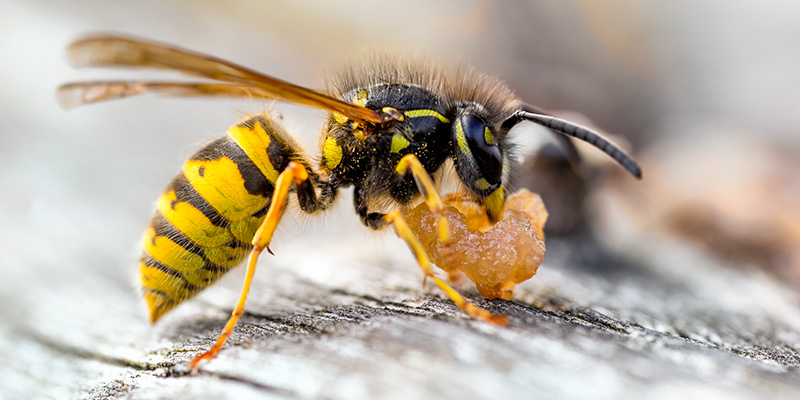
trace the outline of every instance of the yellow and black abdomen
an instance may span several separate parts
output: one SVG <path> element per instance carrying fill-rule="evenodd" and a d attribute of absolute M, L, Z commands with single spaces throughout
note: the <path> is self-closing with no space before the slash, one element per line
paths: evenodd
<path fill-rule="evenodd" d="M 168 311 L 212 284 L 228 271 L 242 263 L 252 248 L 251 241 L 267 211 L 279 172 L 292 160 L 308 165 L 296 151 L 297 147 L 279 125 L 262 114 L 250 117 L 229 129 L 227 135 L 208 144 L 185 162 L 181 173 L 175 177 L 157 202 L 157 210 L 142 239 L 143 254 L 140 260 L 140 279 L 149 309 L 151 322 L 155 322 Z"/>

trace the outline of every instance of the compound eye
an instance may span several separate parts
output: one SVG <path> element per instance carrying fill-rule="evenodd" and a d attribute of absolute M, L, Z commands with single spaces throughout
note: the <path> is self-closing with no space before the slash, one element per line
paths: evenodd
<path fill-rule="evenodd" d="M 491 185 L 499 184 L 502 178 L 503 160 L 501 152 L 497 144 L 497 139 L 481 118 L 470 114 L 461 117 L 459 121 L 465 137 L 467 145 L 483 178 Z"/>

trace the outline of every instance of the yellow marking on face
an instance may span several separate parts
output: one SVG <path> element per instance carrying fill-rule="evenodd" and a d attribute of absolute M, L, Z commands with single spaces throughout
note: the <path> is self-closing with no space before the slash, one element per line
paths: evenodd
<path fill-rule="evenodd" d="M 213 263 L 222 267 L 228 267 L 228 268 L 237 266 L 250 251 L 240 248 L 234 248 L 227 246 L 221 246 L 219 247 L 205 250 L 205 255 L 207 259 Z"/>
<path fill-rule="evenodd" d="M 456 133 L 457 143 L 462 153 L 469 156 L 471 152 L 469 148 L 461 122 L 462 121 L 456 121 Z"/>
<path fill-rule="evenodd" d="M 490 145 L 496 145 L 497 141 L 494 135 L 488 127 L 485 127 L 484 138 L 487 144 Z"/>
<path fill-rule="evenodd" d="M 481 190 L 486 190 L 490 188 L 491 186 L 487 180 L 483 178 L 481 178 L 476 181 L 475 182 L 476 187 Z"/>
<path fill-rule="evenodd" d="M 438 118 L 441 122 L 445 123 L 449 123 L 451 121 L 445 117 L 440 113 L 434 110 L 426 109 L 416 109 L 414 110 L 409 110 L 404 112 L 405 115 L 410 118 L 425 117 L 430 117 L 430 116 Z"/>
<path fill-rule="evenodd" d="M 251 243 L 254 235 L 264 218 L 263 216 L 261 217 L 249 217 L 231 224 L 230 231 L 234 238 L 244 243 Z"/>
<path fill-rule="evenodd" d="M 499 187 L 488 196 L 483 199 L 483 202 L 486 206 L 489 217 L 492 221 L 496 221 L 501 218 L 505 200 L 505 196 L 503 187 Z"/>
<path fill-rule="evenodd" d="M 364 107 L 366 106 L 368 94 L 367 90 L 362 90 L 357 93 L 354 98 L 352 102 L 357 105 Z"/>
<path fill-rule="evenodd" d="M 326 165 L 329 170 L 333 170 L 341 163 L 342 157 L 342 148 L 336 141 L 332 136 L 328 136 L 323 143 L 323 154 L 325 161 Z"/>
<path fill-rule="evenodd" d="M 391 153 L 397 153 L 410 145 L 410 142 L 401 134 L 397 133 L 393 135 L 391 145 Z"/>
<path fill-rule="evenodd" d="M 234 126 L 229 128 L 227 132 L 230 138 L 234 140 L 267 179 L 274 184 L 277 179 L 279 173 L 271 163 L 267 155 L 266 151 L 271 141 L 271 137 L 263 128 L 260 122 L 257 121 L 252 129 L 246 127 Z"/>
<path fill-rule="evenodd" d="M 221 227 L 213 225 L 209 219 L 204 214 L 189 203 L 176 201 L 176 195 L 174 191 L 170 191 L 158 197 L 157 206 L 159 211 L 174 227 L 199 246 L 204 248 L 220 246 L 230 241 L 232 238 L 228 231 Z"/>
<path fill-rule="evenodd" d="M 251 216 L 260 210 L 268 204 L 269 198 L 248 193 L 244 185 L 244 181 L 235 162 L 227 158 L 221 158 L 212 161 L 188 160 L 183 167 L 183 173 L 195 189 L 222 217 L 231 222 L 235 222 Z M 203 168 L 203 173 L 198 172 Z"/>

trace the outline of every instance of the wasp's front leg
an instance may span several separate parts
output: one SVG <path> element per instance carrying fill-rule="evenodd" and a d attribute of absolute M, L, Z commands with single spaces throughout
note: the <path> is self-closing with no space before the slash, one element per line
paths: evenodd
<path fill-rule="evenodd" d="M 383 221 L 392 224 L 398 236 L 402 238 L 408 245 L 425 275 L 425 279 L 430 278 L 441 289 L 465 312 L 473 318 L 478 318 L 497 325 L 503 325 L 507 322 L 505 317 L 495 315 L 490 312 L 475 305 L 442 280 L 435 276 L 430 259 L 418 237 L 410 228 L 399 210 L 395 210 L 383 216 Z M 395 170 L 395 174 L 402 175 L 411 173 L 424 200 L 430 211 L 439 218 L 439 227 L 438 238 L 440 242 L 446 244 L 452 240 L 446 217 L 444 213 L 446 207 L 434 184 L 432 179 L 419 160 L 414 154 L 408 154 L 401 159 Z"/>
<path fill-rule="evenodd" d="M 420 193 L 431 212 L 439 217 L 439 242 L 446 243 L 450 241 L 450 233 L 448 227 L 447 219 L 444 215 L 445 205 L 434 184 L 433 180 L 415 154 L 406 154 L 400 161 L 395 169 L 395 174 L 400 175 L 404 175 L 410 172 L 414 180 Z"/>
<path fill-rule="evenodd" d="M 384 220 L 392 224 L 398 236 L 402 238 L 408 245 L 415 257 L 426 278 L 430 278 L 439 288 L 445 292 L 450 299 L 466 313 L 473 318 L 477 318 L 496 325 L 506 325 L 506 317 L 496 315 L 472 303 L 441 279 L 435 276 L 429 256 L 415 233 L 411 229 L 406 222 L 399 210 L 394 210 L 384 216 Z"/>

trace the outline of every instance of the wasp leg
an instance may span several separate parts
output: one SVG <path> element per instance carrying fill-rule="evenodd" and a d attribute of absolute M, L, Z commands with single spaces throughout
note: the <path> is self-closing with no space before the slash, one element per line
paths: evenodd
<path fill-rule="evenodd" d="M 270 254 L 269 244 L 276 228 L 285 210 L 287 197 L 293 181 L 298 189 L 298 194 L 301 204 L 310 200 L 301 198 L 301 193 L 306 193 L 299 188 L 304 188 L 308 183 L 309 176 L 308 172 L 302 164 L 292 161 L 280 174 L 276 182 L 271 204 L 264 219 L 252 240 L 253 248 L 248 260 L 245 281 L 238 302 L 215 344 L 207 351 L 195 357 L 189 364 L 191 369 L 195 369 L 200 361 L 213 359 L 215 357 L 231 334 L 238 320 L 243 313 L 246 299 L 251 285 L 259 255 L 266 249 Z"/>
<path fill-rule="evenodd" d="M 426 252 L 418 238 L 412 231 L 406 222 L 399 210 L 395 210 L 385 215 L 384 219 L 388 222 L 393 224 L 395 231 L 408 245 L 415 257 L 426 278 L 430 278 L 455 304 L 471 317 L 483 320 L 490 323 L 501 326 L 506 324 L 506 317 L 495 315 L 488 311 L 472 303 L 442 280 L 434 275 L 432 265 Z"/>
<path fill-rule="evenodd" d="M 395 169 L 395 173 L 402 176 L 410 171 L 416 183 L 418 190 L 431 211 L 439 217 L 439 238 L 440 242 L 445 243 L 449 242 L 450 236 L 447 220 L 443 213 L 445 209 L 445 205 L 440 196 L 436 188 L 432 179 L 416 155 L 412 154 L 406 154 L 400 161 Z"/>
<path fill-rule="evenodd" d="M 428 255 L 418 238 L 408 226 L 398 209 L 384 216 L 385 221 L 392 223 L 398 236 L 404 239 L 414 254 L 417 261 L 425 275 L 425 279 L 431 278 L 437 286 L 445 292 L 451 300 L 470 316 L 498 325 L 505 325 L 506 321 L 505 317 L 495 315 L 483 309 L 472 303 L 442 280 L 435 276 Z M 432 179 L 418 158 L 413 154 L 407 154 L 400 161 L 395 169 L 395 173 L 402 175 L 410 172 L 414 178 L 418 189 L 426 204 L 433 213 L 439 216 L 439 241 L 447 244 L 450 240 L 450 234 L 447 219 L 444 215 L 445 205 L 434 184 Z"/>
<path fill-rule="evenodd" d="M 399 182 L 409 173 L 412 175 L 419 191 L 432 212 L 440 216 L 439 224 L 440 228 L 439 236 L 439 240 L 444 243 L 449 242 L 449 231 L 447 221 L 443 214 L 445 205 L 437 191 L 432 179 L 419 160 L 414 154 L 407 154 L 400 161 L 394 170 Z M 388 223 L 383 217 L 387 214 L 376 212 L 369 212 L 367 204 L 364 200 L 362 188 L 356 187 L 354 193 L 354 204 L 357 213 L 365 225 L 373 229 L 378 230 L 384 228 Z"/>

